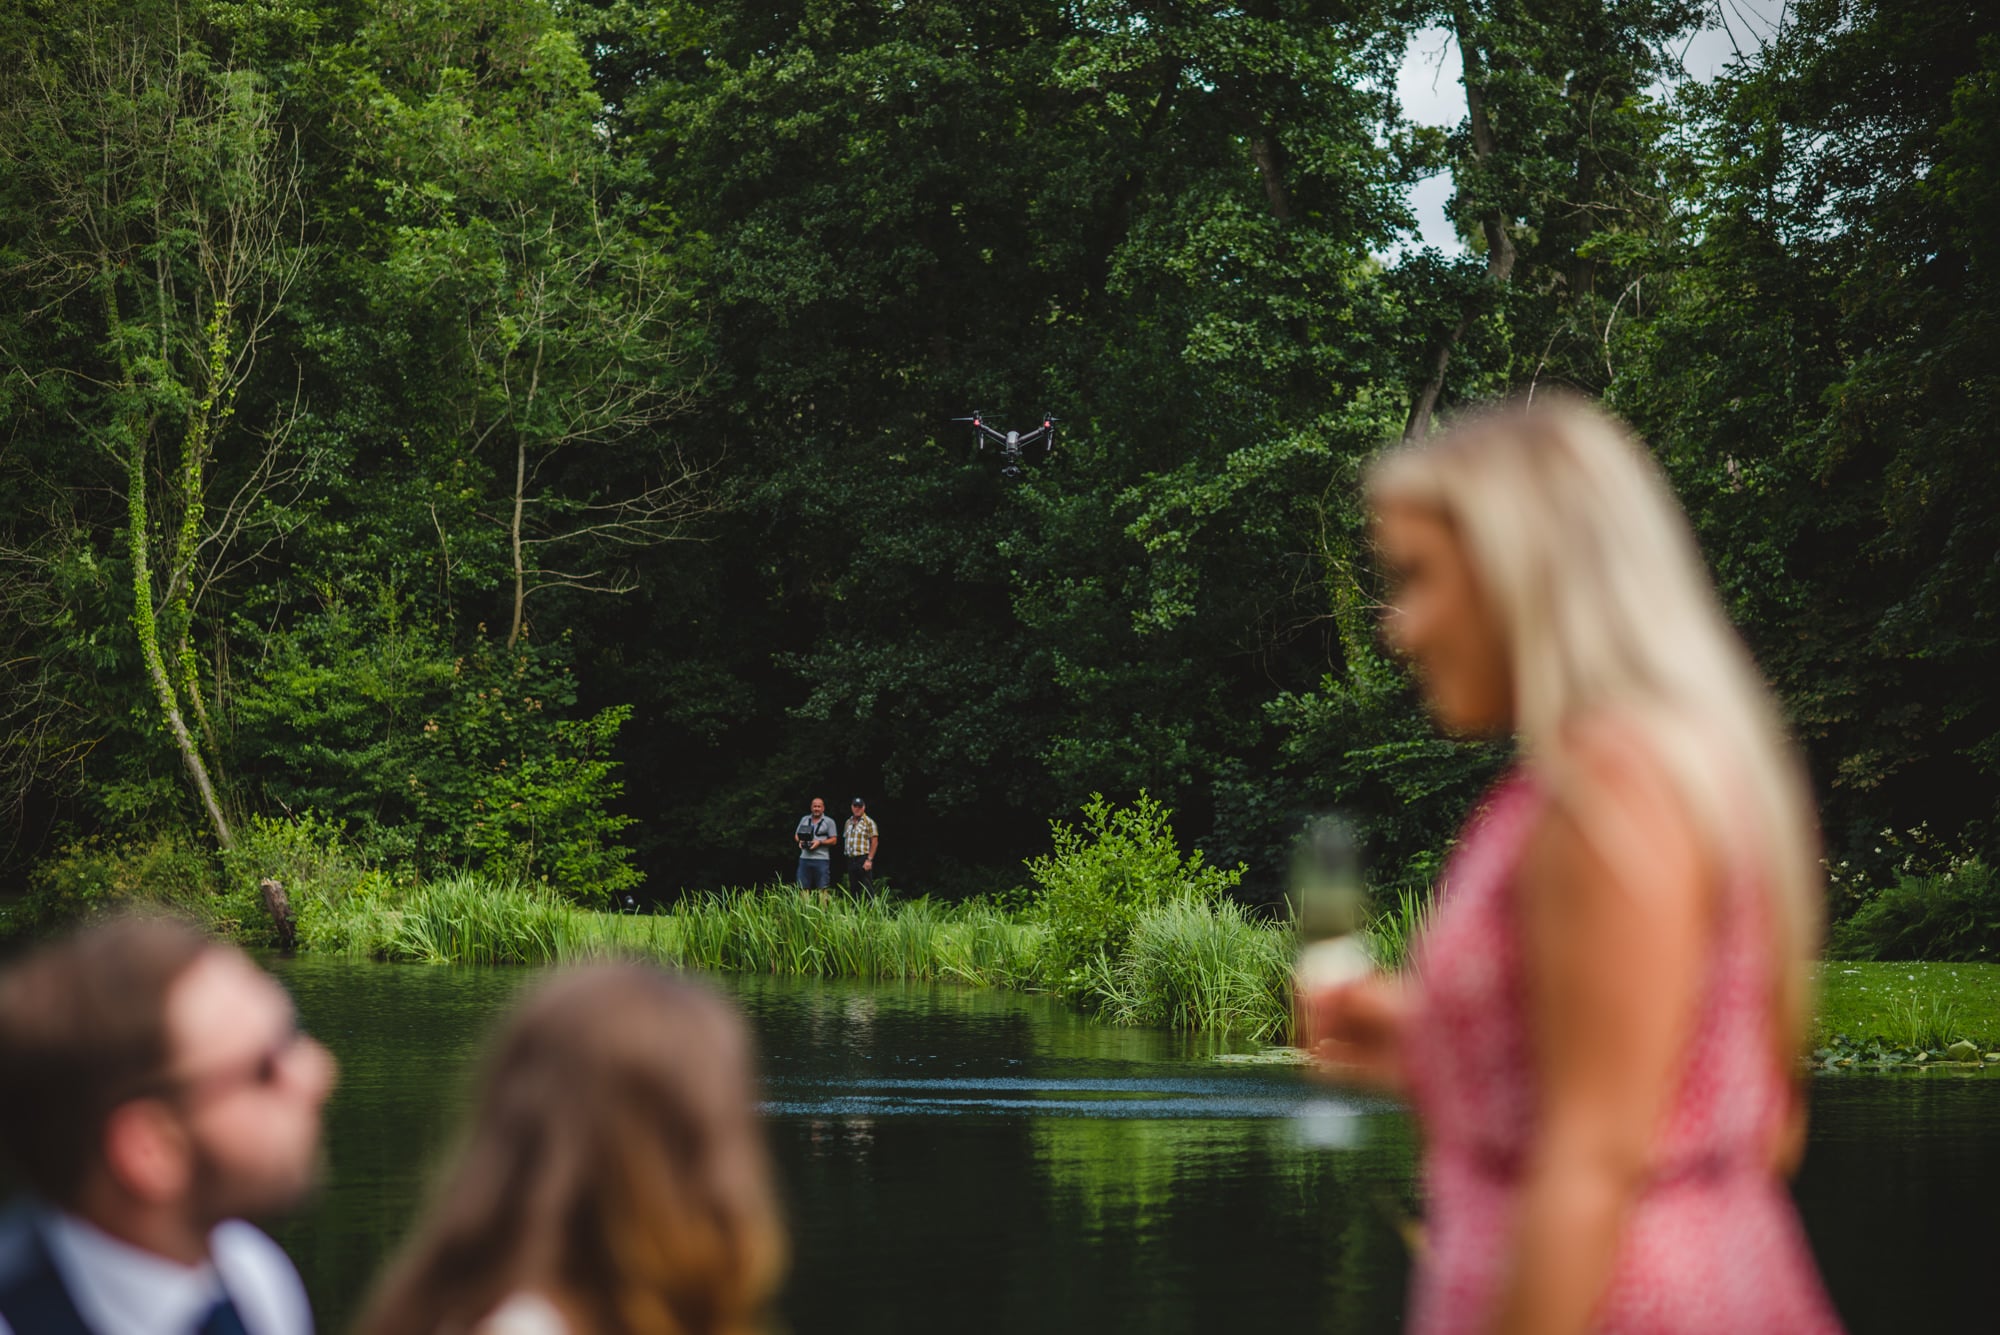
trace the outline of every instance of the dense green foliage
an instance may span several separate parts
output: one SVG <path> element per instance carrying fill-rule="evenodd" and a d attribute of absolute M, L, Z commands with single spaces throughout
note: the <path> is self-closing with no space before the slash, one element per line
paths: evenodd
<path fill-rule="evenodd" d="M 1901 873 L 1834 928 L 1830 954 L 1836 959 L 1905 961 L 1992 962 L 2000 959 L 2000 881 L 1985 862 L 1975 859 L 1926 874 Z"/>
<path fill-rule="evenodd" d="M 0 770 L 23 863 L 111 834 L 190 858 L 278 859 L 267 817 L 339 822 L 386 895 L 469 871 L 586 900 L 759 881 L 787 868 L 791 822 L 811 795 L 867 794 L 898 881 L 952 891 L 1006 888 L 1052 816 L 1150 791 L 1253 901 L 1267 898 L 1303 814 L 1343 805 L 1366 825 L 1384 883 L 1422 887 L 1499 750 L 1437 738 L 1368 624 L 1376 589 L 1352 482 L 1382 441 L 1479 396 L 1557 382 L 1604 396 L 1648 434 L 1681 491 L 1739 623 L 1775 679 L 1810 751 L 1831 842 L 1870 887 L 1894 879 L 1868 832 L 1929 822 L 1953 848 L 2000 852 L 2000 452 L 1992 449 L 2000 246 L 2000 19 L 1976 6 L 1806 0 L 1774 39 L 1710 84 L 1660 92 L 1700 7 L 1675 0 L 1263 0 L 1249 7 L 1029 0 L 662 5 L 639 0 L 144 0 L 115 7 L 49 0 L 0 24 Z M 1391 91 L 1412 32 L 1450 27 L 1472 114 L 1447 133 L 1410 124 Z M 1014 483 L 997 478 L 948 419 L 977 405 L 1008 426 L 1050 409 L 1065 419 L 1058 456 Z M 1066 980 L 1181 898 L 1095 890 L 1106 912 L 1058 953 Z M 1408 188 L 1448 171 L 1464 255 L 1415 247 Z"/>
<path fill-rule="evenodd" d="M 1053 852 L 1034 863 L 1045 892 L 1024 906 L 801 891 L 783 885 L 691 895 L 656 913 L 619 913 L 585 908 L 536 881 L 460 871 L 425 880 L 393 877 L 358 860 L 339 828 L 319 822 L 254 819 L 246 824 L 218 879 L 213 861 L 164 837 L 126 844 L 86 843 L 42 864 L 32 893 L 0 917 L 0 944 L 121 907 L 167 909 L 248 944 L 271 944 L 274 927 L 251 888 L 266 870 L 284 877 L 302 951 L 423 964 L 538 965 L 610 953 L 640 954 L 681 967 L 778 975 L 963 983 L 1058 992 L 1117 1022 L 1278 1038 L 1289 1029 L 1293 934 L 1282 924 L 1255 921 L 1223 893 L 1235 877 L 1203 867 L 1199 851 L 1183 857 L 1159 805 L 1143 799 L 1131 809 L 1093 802 L 1084 833 L 1055 822 Z M 1120 895 L 1103 877 L 1129 857 L 1150 868 L 1149 893 Z M 1116 938 L 1103 937 L 1106 896 L 1125 908 Z M 1062 949 L 1089 938 L 1095 945 L 1081 965 L 1072 967 Z"/>
<path fill-rule="evenodd" d="M 1840 852 L 1886 874 L 1874 831 L 1922 823 L 1994 849 L 2000 753 L 2000 455 L 1991 436 L 2000 381 L 1989 352 L 2000 332 L 2000 165 L 1991 131 L 2000 108 L 2000 18 L 1990 8 L 1811 0 L 1747 69 L 1693 98 L 1700 135 L 1682 166 L 1692 207 L 1661 253 L 1663 273 L 1612 392 L 1662 449 L 1743 625 L 1789 705 L 1825 789 L 1827 834 Z"/>

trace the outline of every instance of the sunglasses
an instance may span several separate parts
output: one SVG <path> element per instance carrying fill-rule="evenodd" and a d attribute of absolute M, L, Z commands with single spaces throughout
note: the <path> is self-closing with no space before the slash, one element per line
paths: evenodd
<path fill-rule="evenodd" d="M 238 1063 L 185 1075 L 164 1077 L 150 1092 L 176 1096 L 187 1101 L 201 1101 L 244 1087 L 267 1089 L 275 1087 L 281 1080 L 287 1060 L 301 1045 L 315 1041 L 292 1023 L 256 1054 Z"/>

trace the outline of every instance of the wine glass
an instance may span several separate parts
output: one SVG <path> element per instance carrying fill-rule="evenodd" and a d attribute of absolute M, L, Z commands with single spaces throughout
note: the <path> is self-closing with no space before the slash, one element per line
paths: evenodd
<path fill-rule="evenodd" d="M 1291 876 L 1291 898 L 1299 944 L 1295 972 L 1296 984 L 1302 992 L 1317 992 L 1358 980 L 1374 970 L 1373 962 L 1361 938 L 1367 917 L 1367 900 L 1359 841 L 1351 823 L 1341 816 L 1322 816 L 1310 822 L 1295 846 Z"/>
<path fill-rule="evenodd" d="M 1289 894 L 1299 943 L 1293 986 L 1301 996 L 1355 982 L 1375 969 L 1361 938 L 1367 917 L 1367 901 L 1359 840 L 1350 821 L 1330 814 L 1310 821 L 1294 848 Z M 1312 1100 L 1296 1116 L 1297 1131 L 1305 1145 L 1323 1149 L 1347 1149 L 1358 1143 L 1357 1109 L 1347 1101 L 1323 1097 Z"/>

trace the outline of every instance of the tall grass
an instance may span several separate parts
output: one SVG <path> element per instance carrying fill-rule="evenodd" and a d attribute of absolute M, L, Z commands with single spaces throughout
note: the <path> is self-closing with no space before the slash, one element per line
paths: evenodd
<path fill-rule="evenodd" d="M 388 939 L 382 950 L 388 957 L 424 963 L 458 963 L 480 965 L 537 963 L 553 958 L 559 920 L 572 910 L 547 895 L 515 885 L 487 885 L 481 878 L 462 873 L 425 883 L 410 895 L 388 924 Z"/>
<path fill-rule="evenodd" d="M 769 974 L 916 981 L 948 980 L 993 985 L 1016 985 L 1030 976 L 1039 929 L 1012 920 L 982 900 L 948 907 L 926 899 L 898 902 L 837 891 L 823 898 L 778 886 L 686 898 L 661 917 L 675 923 L 678 939 L 673 961 L 686 967 Z"/>
<path fill-rule="evenodd" d="M 925 899 L 898 901 L 834 891 L 823 897 L 780 885 L 692 895 L 658 914 L 621 915 L 582 908 L 539 886 L 493 881 L 465 872 L 398 889 L 383 881 L 361 882 L 345 893 L 315 892 L 306 904 L 301 937 L 311 950 L 425 964 L 540 965 L 613 954 L 636 955 L 676 967 L 781 976 L 957 983 L 1049 991 L 1046 926 L 980 899 L 952 906 Z M 1117 955 L 1102 953 L 1088 969 L 1079 1000 L 1114 1023 L 1236 1033 L 1256 1041 L 1281 1041 L 1289 1034 L 1292 1004 L 1290 982 L 1296 942 L 1289 925 L 1257 921 L 1230 899 L 1181 894 L 1141 910 Z M 1423 897 L 1408 892 L 1369 928 L 1370 950 L 1386 968 L 1399 965 L 1429 912 Z"/>
<path fill-rule="evenodd" d="M 1119 1023 L 1196 1030 L 1234 1031 L 1261 1042 L 1285 1036 L 1290 1026 L 1293 953 L 1291 933 L 1250 920 L 1236 901 L 1187 895 L 1140 911 L 1123 951 L 1113 960 L 1101 954 L 1091 974 L 1090 997 L 1107 1017 Z"/>
<path fill-rule="evenodd" d="M 1409 888 L 1399 889 L 1396 905 L 1383 907 L 1366 930 L 1369 952 L 1377 964 L 1385 970 L 1396 970 L 1408 963 L 1411 949 L 1428 924 L 1432 913 L 1432 901 L 1423 891 Z"/>
<path fill-rule="evenodd" d="M 1882 1036 L 1897 1046 L 1914 1050 L 1942 1050 L 1961 1037 L 1959 1010 L 1954 1001 L 1929 991 L 1912 991 L 1903 1001 L 1891 1005 L 1886 1021 L 1887 1032 Z"/>
<path fill-rule="evenodd" d="M 901 902 L 837 892 L 820 899 L 785 886 L 689 897 L 662 914 L 622 915 L 583 909 L 538 886 L 489 881 L 473 874 L 460 874 L 435 879 L 392 898 L 349 897 L 316 900 L 309 911 L 305 936 L 311 948 L 401 962 L 440 964 L 539 965 L 609 954 L 639 954 L 678 967 L 775 975 L 1022 985 L 1030 978 L 1040 929 L 1014 921 L 983 901 L 946 907 L 925 899 Z"/>

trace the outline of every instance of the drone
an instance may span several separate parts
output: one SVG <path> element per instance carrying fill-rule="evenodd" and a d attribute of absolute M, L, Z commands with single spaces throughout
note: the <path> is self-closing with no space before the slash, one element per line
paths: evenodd
<path fill-rule="evenodd" d="M 980 411 L 976 410 L 971 416 L 950 419 L 959 422 L 968 422 L 973 426 L 976 450 L 983 455 L 990 441 L 998 450 L 1002 463 L 1002 477 L 1014 479 L 1022 476 L 1024 462 L 1045 459 L 1053 453 L 1057 421 L 1051 414 L 1045 414 L 1040 426 L 1030 431 L 1002 431 L 986 424 Z"/>

